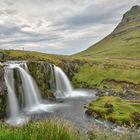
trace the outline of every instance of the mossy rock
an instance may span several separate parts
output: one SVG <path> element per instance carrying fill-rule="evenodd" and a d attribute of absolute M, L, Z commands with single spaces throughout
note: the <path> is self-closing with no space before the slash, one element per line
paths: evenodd
<path fill-rule="evenodd" d="M 41 94 L 43 98 L 48 98 L 49 96 L 53 97 L 53 93 L 55 90 L 55 85 L 53 87 L 53 84 L 55 84 L 54 78 L 54 75 L 52 75 L 52 72 L 50 68 L 50 64 L 46 62 L 38 62 L 34 61 L 30 61 L 26 64 L 28 64 L 29 71 L 32 76 L 36 82 L 39 87 Z"/>
<path fill-rule="evenodd" d="M 140 108 L 134 106 L 128 102 L 118 97 L 110 96 L 104 96 L 99 98 L 95 101 L 91 101 L 93 102 L 89 103 L 87 107 L 90 114 L 91 115 L 97 118 L 97 117 L 105 119 L 111 121 L 120 125 L 125 125 L 123 124 L 130 125 L 133 123 L 137 126 L 139 123 L 139 116 Z"/>
<path fill-rule="evenodd" d="M 131 119 L 132 117 L 132 122 L 138 126 L 139 128 L 140 126 L 140 112 L 136 111 L 130 114 Z"/>

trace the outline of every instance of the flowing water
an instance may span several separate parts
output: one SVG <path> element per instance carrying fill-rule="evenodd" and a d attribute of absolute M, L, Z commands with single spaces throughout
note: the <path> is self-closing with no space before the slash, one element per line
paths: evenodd
<path fill-rule="evenodd" d="M 26 123 L 30 120 L 26 117 L 25 117 L 20 113 L 18 101 L 15 93 L 15 87 L 14 72 L 13 67 L 18 66 L 16 65 L 9 65 L 5 67 L 5 76 L 4 74 L 6 85 L 7 85 L 8 93 L 8 97 L 9 115 L 8 120 L 7 118 L 6 123 L 10 124 L 8 125 L 13 125 L 13 126 Z"/>
<path fill-rule="evenodd" d="M 56 66 L 54 66 L 55 77 L 56 85 L 56 93 L 55 93 L 57 98 L 68 98 L 73 97 L 71 98 L 80 97 L 86 97 L 87 95 L 84 91 L 74 90 L 72 85 L 69 79 L 62 69 Z"/>
<path fill-rule="evenodd" d="M 34 80 L 30 75 L 28 72 L 28 68 L 26 64 L 23 65 L 25 65 L 25 69 L 20 66 L 20 65 L 17 67 L 20 73 L 21 78 L 22 82 L 25 95 L 26 108 L 30 109 L 34 107 L 35 106 L 39 105 L 41 103 L 41 99 L 38 87 Z"/>
<path fill-rule="evenodd" d="M 55 77 L 56 83 L 56 96 L 59 97 L 64 97 L 70 94 L 71 92 L 72 94 L 73 88 L 67 76 L 61 69 L 62 68 L 60 68 L 56 66 L 54 66 Z"/>
<path fill-rule="evenodd" d="M 17 118 L 15 117 L 19 116 L 19 107 L 16 95 L 15 94 L 15 87 L 14 82 L 13 69 L 10 68 L 10 65 L 9 67 L 5 67 L 5 81 L 7 86 L 8 92 L 8 96 L 9 110 L 9 117 L 12 118 Z"/>

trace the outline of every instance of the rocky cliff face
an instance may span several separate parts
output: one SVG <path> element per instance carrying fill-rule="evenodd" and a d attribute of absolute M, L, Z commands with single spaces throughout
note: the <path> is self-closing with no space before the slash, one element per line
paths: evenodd
<path fill-rule="evenodd" d="M 138 5 L 134 6 L 133 6 L 129 11 L 124 14 L 122 19 L 120 23 L 113 32 L 112 34 L 115 35 L 119 34 L 120 36 L 121 32 L 123 36 L 123 33 L 130 32 L 137 30 L 140 30 L 140 6 L 136 6 Z"/>
<path fill-rule="evenodd" d="M 3 66 L 0 65 L 0 118 L 3 118 L 4 114 L 5 116 L 5 112 L 7 105 L 7 90 L 4 79 L 4 70 Z"/>

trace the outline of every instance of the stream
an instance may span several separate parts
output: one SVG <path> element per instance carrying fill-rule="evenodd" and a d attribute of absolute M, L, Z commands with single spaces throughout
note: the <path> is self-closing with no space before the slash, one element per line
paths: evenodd
<path fill-rule="evenodd" d="M 49 118 L 55 118 L 67 120 L 71 123 L 81 132 L 85 132 L 90 127 L 88 126 L 96 125 L 103 128 L 104 127 L 111 127 L 113 131 L 117 132 L 121 132 L 122 131 L 120 127 L 113 127 L 112 126 L 114 125 L 110 122 L 103 120 L 95 119 L 94 117 L 90 116 L 85 113 L 86 109 L 84 108 L 84 104 L 85 105 L 92 101 L 97 99 L 98 98 L 96 95 L 97 91 L 95 90 L 85 90 L 87 89 L 78 91 L 80 94 L 80 92 L 85 93 L 86 96 L 79 96 L 75 97 L 63 98 L 58 99 L 55 101 L 53 101 L 53 104 L 56 103 L 56 105 L 52 106 L 50 110 L 52 111 L 48 112 L 41 112 L 39 115 L 38 112 L 33 115 L 32 114 L 32 119 L 35 120 L 37 120 Z M 52 103 L 51 100 L 50 103 Z M 45 100 L 44 103 L 46 102 Z"/>

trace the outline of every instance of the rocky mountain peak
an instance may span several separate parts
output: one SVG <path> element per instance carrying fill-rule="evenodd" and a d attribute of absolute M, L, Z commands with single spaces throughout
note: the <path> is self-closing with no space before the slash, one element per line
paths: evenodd
<path fill-rule="evenodd" d="M 130 9 L 130 10 L 126 12 L 123 16 L 122 22 L 126 22 L 125 23 L 127 22 L 140 21 L 140 6 L 136 5 L 134 6 Z"/>

